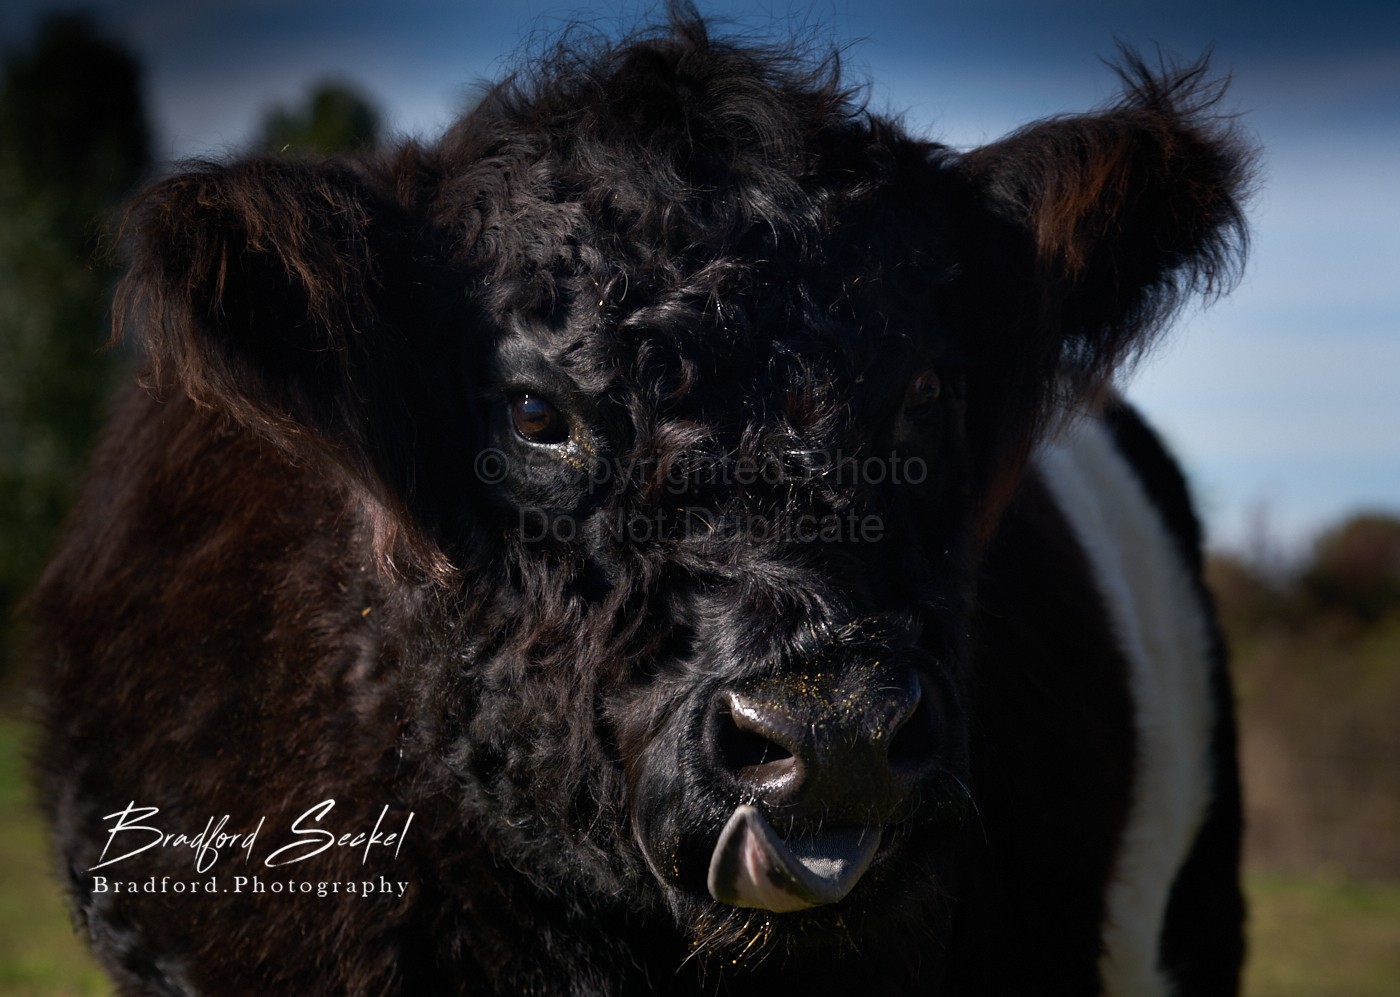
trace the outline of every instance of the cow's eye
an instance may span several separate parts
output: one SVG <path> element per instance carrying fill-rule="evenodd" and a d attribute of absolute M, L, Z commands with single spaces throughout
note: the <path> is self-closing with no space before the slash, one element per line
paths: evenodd
<path fill-rule="evenodd" d="M 905 413 L 909 415 L 917 415 L 927 411 L 939 397 L 941 393 L 941 381 L 937 373 L 930 369 L 920 373 L 911 381 L 907 389 L 904 404 Z"/>
<path fill-rule="evenodd" d="M 524 440 L 539 444 L 555 444 L 563 442 L 569 438 L 569 426 L 567 418 L 553 403 L 537 395 L 521 394 L 511 398 L 509 410 L 513 428 Z"/>

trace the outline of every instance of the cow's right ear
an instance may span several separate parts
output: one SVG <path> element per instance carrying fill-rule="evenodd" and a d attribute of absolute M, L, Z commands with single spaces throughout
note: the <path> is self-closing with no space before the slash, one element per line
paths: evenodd
<path fill-rule="evenodd" d="M 421 257 L 408 242 L 416 230 L 405 209 L 349 164 L 254 158 L 229 164 L 199 163 L 151 187 L 133 204 L 125 230 L 131 258 L 117 301 L 116 335 L 135 339 L 144 354 L 146 380 L 158 392 L 182 391 L 199 404 L 241 424 L 304 463 L 334 463 L 356 476 L 390 507 L 402 510 L 414 504 L 415 400 L 432 396 L 410 335 L 414 326 L 407 309 L 409 276 L 395 271 Z"/>
<path fill-rule="evenodd" d="M 978 528 L 987 536 L 1013 490 L 1031 446 L 1055 425 L 1058 413 L 1094 404 L 1120 370 L 1149 347 L 1159 331 L 1193 293 L 1212 295 L 1228 287 L 1241 270 L 1247 237 L 1243 206 L 1252 184 L 1252 153 L 1228 119 L 1215 111 L 1224 89 L 1210 80 L 1204 60 L 1186 67 L 1150 66 L 1126 49 L 1120 71 L 1125 91 L 1118 101 L 1098 111 L 1038 121 L 996 142 L 961 154 L 955 167 L 971 191 L 972 213 L 963 227 L 969 246 L 964 278 L 968 327 L 978 329 L 962 345 L 973 366 L 968 421 L 977 443 L 986 517 Z"/>

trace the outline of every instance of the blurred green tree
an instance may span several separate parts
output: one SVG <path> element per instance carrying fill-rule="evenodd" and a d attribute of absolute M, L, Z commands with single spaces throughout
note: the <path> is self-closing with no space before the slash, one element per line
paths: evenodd
<path fill-rule="evenodd" d="M 127 51 L 107 38 L 85 16 L 68 14 L 46 18 L 30 48 L 6 53 L 0 84 L 0 678 L 9 674 L 18 648 L 14 606 L 40 572 L 54 534 L 73 497 L 83 463 L 98 430 L 118 362 L 103 349 L 115 265 L 109 252 L 117 207 L 150 168 L 150 132 L 142 100 L 139 65 Z"/>
<path fill-rule="evenodd" d="M 314 86 L 302 105 L 294 108 L 276 107 L 265 116 L 257 145 L 264 151 L 276 153 L 302 153 L 325 154 L 366 151 L 375 147 L 379 139 L 379 114 L 371 103 L 352 87 L 341 82 L 327 81 Z"/>

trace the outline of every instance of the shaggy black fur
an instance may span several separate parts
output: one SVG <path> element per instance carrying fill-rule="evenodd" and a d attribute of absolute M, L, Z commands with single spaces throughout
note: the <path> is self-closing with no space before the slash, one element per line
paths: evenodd
<path fill-rule="evenodd" d="M 834 63 L 723 41 L 685 15 L 618 45 L 575 46 L 497 86 L 436 145 L 408 144 L 370 161 L 196 163 L 150 189 L 133 209 L 120 327 L 145 349 L 144 385 L 123 399 L 68 537 L 35 599 L 48 636 L 42 787 L 68 883 L 96 951 L 124 993 L 1093 993 L 1103 892 L 1131 788 L 1131 703 L 1085 564 L 1039 487 L 1018 487 L 1029 450 L 1063 409 L 1091 404 L 1115 369 L 1138 354 L 1187 292 L 1218 290 L 1238 261 L 1245 157 L 1214 118 L 1203 66 L 1154 73 L 1128 56 L 1121 101 L 1096 113 L 1044 122 L 965 154 L 919 139 L 861 106 Z M 724 820 L 752 800 L 788 835 L 851 823 L 886 829 L 873 867 L 841 903 L 788 915 L 726 907 L 706 892 L 706 866 Z M 306 810 L 334 798 L 334 810 L 299 827 L 401 832 L 395 847 L 334 847 L 290 866 L 263 864 Z M 1223 992 L 1238 972 L 1238 905 L 1210 937 L 1175 931 L 1168 954 Z M 212 856 L 168 842 L 99 869 L 100 861 L 154 839 L 153 832 L 108 832 L 128 804 L 160 810 L 134 823 L 192 836 L 212 818 L 243 837 Z M 1229 826 L 1176 910 L 1237 897 L 1232 856 Z M 403 896 L 234 891 L 237 876 L 312 883 L 405 882 Z M 827 769 L 781 718 L 807 710 L 857 746 Z M 734 696 L 775 704 L 768 718 L 743 723 Z M 162 887 L 164 878 L 217 885 L 216 896 Z M 786 752 L 802 777 L 763 782 Z M 158 892 L 112 892 L 112 881 L 162 886 Z"/>

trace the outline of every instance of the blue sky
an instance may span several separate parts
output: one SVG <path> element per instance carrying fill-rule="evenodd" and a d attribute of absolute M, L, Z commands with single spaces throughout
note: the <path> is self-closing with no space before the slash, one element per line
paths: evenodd
<path fill-rule="evenodd" d="M 1191 472 L 1213 544 L 1237 548 L 1258 544 L 1262 529 L 1284 553 L 1301 550 L 1316 530 L 1359 508 L 1400 508 L 1400 3 L 1197 0 L 1004 0 L 812 2 L 717 0 L 700 9 L 768 34 L 806 33 L 845 46 L 849 71 L 870 83 L 874 106 L 900 113 L 912 128 L 956 146 L 976 145 L 1036 117 L 1086 109 L 1113 97 L 1114 75 L 1099 59 L 1113 54 L 1116 40 L 1190 59 L 1211 48 L 1215 67 L 1234 78 L 1227 102 L 1263 150 L 1263 186 L 1253 205 L 1254 247 L 1246 280 L 1230 299 L 1184 316 L 1171 340 L 1128 382 L 1129 393 L 1163 430 Z M 395 130 L 431 137 L 470 99 L 475 82 L 499 75 L 519 54 L 552 37 L 572 18 L 612 31 L 643 21 L 657 6 L 634 2 L 563 4 L 524 0 L 301 0 L 95 0 L 85 6 L 141 56 L 162 158 L 228 154 L 245 142 L 269 105 L 297 100 L 314 81 L 331 76 L 352 81 L 374 98 Z M 48 0 L 11 0 L 0 13 L 0 38 L 6 49 L 25 42 Z"/>

